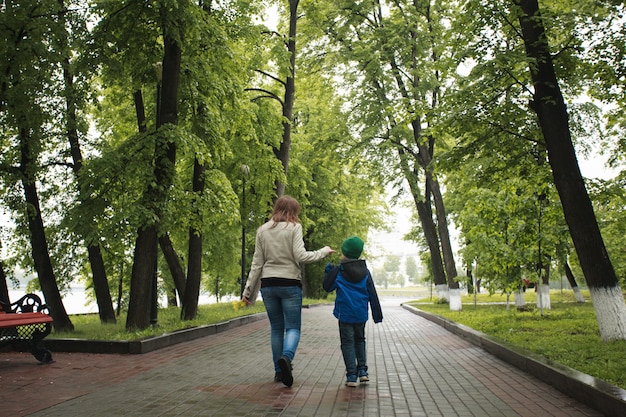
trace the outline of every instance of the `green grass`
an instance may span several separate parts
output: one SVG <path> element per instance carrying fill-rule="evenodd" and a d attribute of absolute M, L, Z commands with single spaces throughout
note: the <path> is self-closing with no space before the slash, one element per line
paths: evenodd
<path fill-rule="evenodd" d="M 204 305 L 199 305 L 197 317 L 190 321 L 181 321 L 180 316 L 180 308 L 176 307 L 163 308 L 158 310 L 158 321 L 157 326 L 151 326 L 143 331 L 127 332 L 125 328 L 126 320 L 126 314 L 122 313 L 115 324 L 101 324 L 97 314 L 79 315 L 74 315 L 70 317 L 75 329 L 73 332 L 54 332 L 48 337 L 53 338 L 63 338 L 97 340 L 136 340 L 193 327 L 219 323 L 238 317 L 266 311 L 261 301 L 254 306 L 242 307 L 236 306 L 232 303 L 224 303 Z"/>
<path fill-rule="evenodd" d="M 508 307 L 504 304 L 498 304 L 506 301 L 506 297 L 495 295 L 490 297 L 486 295 L 479 295 L 475 306 L 473 296 L 462 297 L 463 308 L 461 312 L 450 311 L 448 305 L 434 302 L 412 302 L 408 304 L 420 309 L 446 318 L 535 353 L 579 371 L 596 377 L 620 387 L 626 390 L 626 340 L 602 342 L 594 310 L 591 301 L 582 304 L 574 303 L 572 292 L 555 292 L 551 294 L 551 310 L 544 310 L 543 316 L 535 304 L 534 292 L 528 292 L 525 297 L 529 311 L 518 311 L 512 301 Z"/>
<path fill-rule="evenodd" d="M 198 305 L 198 313 L 196 319 L 189 321 L 181 321 L 180 316 L 180 308 L 176 307 L 163 308 L 158 310 L 158 321 L 157 326 L 152 326 L 141 331 L 129 332 L 125 330 L 126 314 L 122 313 L 115 324 L 101 324 L 97 314 L 77 315 L 72 315 L 71 320 L 75 328 L 74 332 L 59 332 L 53 331 L 49 338 L 68 338 L 73 339 L 127 341 L 136 340 L 152 337 L 188 328 L 224 322 L 242 316 L 265 312 L 263 302 L 258 302 L 253 306 L 242 306 L 238 302 Z M 304 299 L 303 304 L 325 303 L 327 300 L 320 300 Z"/>

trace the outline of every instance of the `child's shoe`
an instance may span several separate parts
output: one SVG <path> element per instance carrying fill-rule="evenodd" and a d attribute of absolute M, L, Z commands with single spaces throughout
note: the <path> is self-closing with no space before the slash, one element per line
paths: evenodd
<path fill-rule="evenodd" d="M 357 387 L 358 385 L 358 380 L 356 375 L 348 375 L 347 378 L 345 385 L 349 387 Z"/>
<path fill-rule="evenodd" d="M 369 382 L 369 377 L 367 371 L 359 371 L 359 381 L 362 383 Z"/>

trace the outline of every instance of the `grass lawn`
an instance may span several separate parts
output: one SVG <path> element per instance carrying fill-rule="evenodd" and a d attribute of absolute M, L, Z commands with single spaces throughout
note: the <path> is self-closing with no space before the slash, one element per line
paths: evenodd
<path fill-rule="evenodd" d="M 626 340 L 605 342 L 601 340 L 595 313 L 588 292 L 584 294 L 587 303 L 575 303 L 572 291 L 552 291 L 551 296 L 551 309 L 541 312 L 535 305 L 536 300 L 534 291 L 529 291 L 524 295 L 529 311 L 517 311 L 512 297 L 507 307 L 505 296 L 481 294 L 475 300 L 473 296 L 463 296 L 463 308 L 461 312 L 450 311 L 448 304 L 440 304 L 436 301 L 424 302 L 416 301 L 408 304 L 425 311 L 436 314 L 540 355 L 579 371 L 596 377 L 620 387 L 626 390 Z"/>
<path fill-rule="evenodd" d="M 73 315 L 70 317 L 75 329 L 73 332 L 59 332 L 53 331 L 49 338 L 64 338 L 94 340 L 137 340 L 187 328 L 220 323 L 238 317 L 266 311 L 261 301 L 252 306 L 242 306 L 238 303 L 226 303 L 199 305 L 197 317 L 190 321 L 180 321 L 180 307 L 162 308 L 158 310 L 158 321 L 157 326 L 151 326 L 144 330 L 133 332 L 127 332 L 125 328 L 126 320 L 126 313 L 122 313 L 115 324 L 101 324 L 98 314 Z"/>
<path fill-rule="evenodd" d="M 180 307 L 159 308 L 158 313 L 158 321 L 157 326 L 151 326 L 144 330 L 133 332 L 126 331 L 126 312 L 122 313 L 115 324 L 101 324 L 98 314 L 73 315 L 70 317 L 75 329 L 73 332 L 59 332 L 53 331 L 49 338 L 62 338 L 96 340 L 110 340 L 125 341 L 136 340 L 160 335 L 178 330 L 224 322 L 234 318 L 257 313 L 265 312 L 264 304 L 260 301 L 253 306 L 246 306 L 239 301 L 229 303 L 199 305 L 197 317 L 190 321 L 180 321 Z M 303 304 L 315 304 L 332 302 L 332 300 L 303 299 Z"/>

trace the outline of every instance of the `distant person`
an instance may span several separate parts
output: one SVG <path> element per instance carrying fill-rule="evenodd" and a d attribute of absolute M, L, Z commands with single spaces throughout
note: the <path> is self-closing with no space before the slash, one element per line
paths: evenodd
<path fill-rule="evenodd" d="M 372 277 L 365 260 L 359 258 L 363 252 L 364 243 L 359 237 L 353 236 L 346 239 L 341 245 L 342 259 L 339 265 L 335 266 L 330 263 L 326 266 L 323 287 L 328 293 L 336 289 L 336 299 L 333 314 L 339 321 L 339 329 L 342 353 L 346 369 L 346 385 L 350 387 L 356 387 L 360 382 L 365 383 L 369 381 L 368 369 L 366 357 L 366 349 L 365 326 L 368 319 L 368 304 L 370 305 L 374 322 L 379 324 L 383 319 L 382 310 Z"/>
<path fill-rule="evenodd" d="M 304 245 L 301 225 L 299 221 L 300 206 L 297 200 L 289 196 L 281 196 L 275 203 L 270 220 L 261 226 L 256 233 L 255 249 L 249 274 L 241 299 L 248 304 L 254 304 L 260 289 L 271 327 L 271 344 L 275 374 L 274 381 L 283 383 L 287 386 L 293 385 L 292 364 L 300 338 L 301 326 L 302 291 L 301 268 L 303 264 L 319 261 L 335 251 L 328 246 L 315 251 L 307 251 Z"/>

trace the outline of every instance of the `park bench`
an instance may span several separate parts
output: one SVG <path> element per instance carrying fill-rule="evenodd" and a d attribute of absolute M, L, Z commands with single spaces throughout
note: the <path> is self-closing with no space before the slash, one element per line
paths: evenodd
<path fill-rule="evenodd" d="M 46 305 L 41 303 L 41 299 L 35 294 L 27 294 L 15 302 L 10 303 L 0 300 L 0 346 L 9 345 L 26 345 L 30 351 L 40 363 L 48 363 L 52 361 L 52 357 L 51 352 L 42 345 L 42 340 L 51 333 L 53 319 L 48 313 L 48 309 Z"/>

